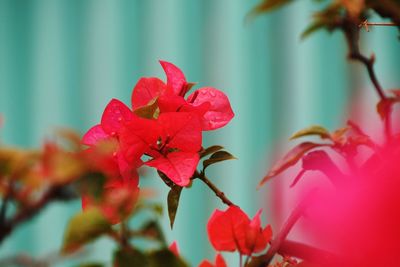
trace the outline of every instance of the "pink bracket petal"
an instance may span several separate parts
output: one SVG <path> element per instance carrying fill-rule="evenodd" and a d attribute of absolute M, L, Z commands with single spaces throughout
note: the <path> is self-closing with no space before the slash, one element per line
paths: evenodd
<path fill-rule="evenodd" d="M 101 125 L 106 133 L 110 135 L 117 135 L 120 130 L 122 123 L 131 120 L 133 116 L 132 112 L 125 104 L 120 101 L 116 99 L 112 99 L 107 105 L 103 113 L 101 120 Z"/>
<path fill-rule="evenodd" d="M 202 121 L 202 126 L 203 130 L 214 130 L 222 127 L 226 125 L 234 116 L 228 97 L 222 92 L 214 88 L 209 87 L 205 87 L 197 90 L 187 97 L 187 101 L 193 105 L 198 106 L 206 102 L 210 103 L 210 107 L 208 111 L 204 115 Z"/>
<path fill-rule="evenodd" d="M 167 78 L 167 84 L 172 87 L 174 94 L 183 96 L 185 96 L 180 94 L 186 92 L 183 92 L 184 91 L 186 83 L 187 83 L 186 79 L 183 73 L 178 67 L 171 63 L 164 61 L 160 61 L 160 63 L 166 74 Z"/>

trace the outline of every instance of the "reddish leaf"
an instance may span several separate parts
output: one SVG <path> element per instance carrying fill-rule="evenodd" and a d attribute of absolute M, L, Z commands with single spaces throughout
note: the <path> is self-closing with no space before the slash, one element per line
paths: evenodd
<path fill-rule="evenodd" d="M 234 116 L 229 100 L 225 94 L 218 90 L 210 87 L 205 87 L 197 90 L 188 97 L 187 101 L 195 106 L 198 106 L 206 102 L 210 103 L 210 107 L 208 111 L 204 115 L 202 120 L 202 124 L 203 130 L 212 130 L 220 128 L 226 125 Z"/>
<path fill-rule="evenodd" d="M 102 116 L 101 121 L 101 125 L 103 129 L 107 134 L 112 135 L 119 133 L 122 123 L 131 120 L 133 115 L 131 110 L 122 102 L 116 99 L 112 99 L 108 104 L 105 109 Z"/>
<path fill-rule="evenodd" d="M 145 106 L 151 101 L 165 92 L 167 87 L 166 86 L 164 82 L 157 78 L 141 78 L 137 83 L 134 88 L 132 93 L 131 100 L 132 105 L 133 109 L 136 109 L 140 107 Z"/>
<path fill-rule="evenodd" d="M 144 164 L 153 167 L 162 172 L 170 179 L 176 184 L 180 186 L 186 186 L 190 183 L 190 179 L 194 172 L 197 166 L 199 160 L 199 156 L 197 153 L 183 152 L 173 152 L 164 157 L 159 157 L 149 161 Z"/>
<path fill-rule="evenodd" d="M 258 186 L 262 186 L 265 182 L 274 177 L 295 164 L 300 160 L 305 153 L 312 149 L 316 147 L 327 146 L 324 144 L 320 144 L 308 142 L 304 142 L 296 146 L 289 151 L 281 160 L 277 162 L 267 174 L 261 181 Z"/>
<path fill-rule="evenodd" d="M 377 105 L 377 111 L 381 118 L 383 120 L 389 116 L 392 111 L 392 105 L 396 103 L 396 99 L 394 98 L 387 98 L 380 100 Z"/>
<path fill-rule="evenodd" d="M 183 94 L 187 92 L 182 92 L 187 82 L 185 77 L 182 71 L 176 66 L 171 63 L 164 61 L 160 61 L 160 63 L 164 70 L 166 74 L 167 78 L 167 85 L 171 87 L 172 88 L 175 95 L 179 95 L 183 96 L 185 95 Z"/>
<path fill-rule="evenodd" d="M 181 112 L 178 113 L 174 112 L 170 112 L 168 113 L 164 113 L 159 116 L 158 121 L 163 130 L 163 143 L 167 143 L 167 146 L 172 149 L 178 149 L 182 151 L 191 152 L 198 152 L 201 148 L 201 144 L 202 140 L 200 123 L 197 116 L 193 113 Z"/>
<path fill-rule="evenodd" d="M 98 124 L 89 129 L 85 134 L 82 139 L 82 143 L 86 145 L 91 146 L 95 145 L 98 141 L 103 140 L 104 140 L 110 136 L 106 133 L 104 131 L 101 125 L 99 124 Z"/>

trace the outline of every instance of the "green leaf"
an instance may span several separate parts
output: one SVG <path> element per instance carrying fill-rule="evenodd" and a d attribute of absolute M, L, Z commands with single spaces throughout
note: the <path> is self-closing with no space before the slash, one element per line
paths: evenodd
<path fill-rule="evenodd" d="M 74 216 L 69 222 L 67 226 L 66 230 L 64 234 L 64 238 L 62 248 L 62 253 L 69 253 L 73 252 L 78 249 L 82 246 L 94 240 L 103 234 L 109 232 L 111 229 L 111 225 L 107 219 L 103 215 L 99 209 L 94 208 L 90 208 Z"/>
<path fill-rule="evenodd" d="M 95 198 L 93 199 L 100 199 L 102 195 L 104 190 L 104 186 L 106 181 L 106 178 L 103 173 L 93 172 L 92 173 L 88 173 L 86 174 L 81 178 L 76 181 L 75 184 L 76 187 L 81 194 L 89 195 L 93 197 Z"/>
<path fill-rule="evenodd" d="M 151 102 L 147 105 L 134 110 L 134 113 L 138 116 L 143 118 L 150 119 L 157 118 L 158 116 L 159 111 L 158 104 L 158 100 L 156 97 L 154 100 L 150 101 Z"/>
<path fill-rule="evenodd" d="M 154 212 L 156 215 L 161 216 L 163 215 L 163 205 L 159 203 L 154 203 L 142 201 L 140 202 L 138 202 L 135 207 L 135 213 L 140 211 L 143 210 L 148 210 Z"/>
<path fill-rule="evenodd" d="M 154 220 L 147 222 L 142 228 L 141 226 L 140 233 L 141 235 L 148 238 L 157 240 L 163 243 L 164 244 L 166 244 L 166 241 L 164 235 L 160 226 L 158 222 Z"/>
<path fill-rule="evenodd" d="M 188 267 L 188 264 L 184 262 L 181 258 L 178 257 L 172 252 L 167 248 L 162 250 L 156 251 L 154 252 L 149 255 L 150 263 L 150 267 L 166 267 L 164 266 L 173 267 Z"/>
<path fill-rule="evenodd" d="M 326 144 L 320 144 L 309 142 L 305 142 L 296 146 L 289 151 L 281 160 L 277 162 L 267 174 L 260 182 L 258 187 L 260 187 L 266 182 L 272 178 L 279 174 L 288 168 L 295 164 L 302 158 L 304 154 L 312 149 L 317 147 L 326 146 Z"/>
<path fill-rule="evenodd" d="M 283 6 L 292 2 L 294 1 L 292 0 L 263 0 L 262 2 L 252 9 L 251 14 L 255 15 L 258 14 L 272 11 Z"/>
<path fill-rule="evenodd" d="M 330 139 L 331 137 L 329 131 L 322 127 L 317 125 L 314 125 L 299 131 L 294 134 L 290 137 L 290 140 L 292 140 L 300 137 L 312 135 L 317 135 L 321 137 L 323 139 Z"/>
<path fill-rule="evenodd" d="M 180 194 L 181 196 L 182 187 L 181 187 L 177 185 L 173 185 L 171 188 L 171 189 L 168 194 L 167 200 L 168 208 L 168 213 L 170 221 L 170 226 L 172 230 L 174 222 L 176 216 L 177 210 L 179 204 Z"/>
<path fill-rule="evenodd" d="M 216 163 L 223 161 L 229 160 L 236 159 L 233 155 L 226 151 L 218 151 L 211 155 L 209 159 L 203 161 L 203 171 L 209 166 Z"/>
<path fill-rule="evenodd" d="M 218 151 L 223 149 L 223 147 L 218 145 L 214 145 L 202 150 L 200 153 L 200 158 L 202 158 L 211 154 Z"/>
<path fill-rule="evenodd" d="M 301 35 L 301 39 L 305 39 L 315 32 L 326 27 L 326 22 L 320 20 L 316 20 L 309 25 L 307 27 L 302 33 Z"/>
<path fill-rule="evenodd" d="M 150 265 L 148 257 L 143 253 L 137 250 L 133 249 L 121 249 L 116 251 L 115 250 L 113 257 L 114 266 L 117 267 L 149 267 Z"/>

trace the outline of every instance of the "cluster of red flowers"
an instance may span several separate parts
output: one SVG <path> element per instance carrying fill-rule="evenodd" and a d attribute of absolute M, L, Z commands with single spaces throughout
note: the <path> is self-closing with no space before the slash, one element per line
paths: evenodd
<path fill-rule="evenodd" d="M 209 87 L 200 88 L 185 98 L 185 96 L 194 84 L 188 83 L 182 71 L 174 65 L 164 61 L 160 61 L 167 77 L 167 84 L 155 77 L 141 78 L 135 86 L 131 96 L 132 109 L 117 99 L 111 100 L 106 107 L 101 118 L 101 123 L 92 127 L 83 137 L 83 144 L 89 146 L 88 153 L 98 150 L 102 143 L 113 144 L 111 151 L 106 157 L 95 159 L 102 172 L 107 173 L 109 178 L 106 183 L 105 188 L 112 196 L 121 191 L 137 192 L 139 180 L 137 170 L 140 166 L 145 165 L 152 167 L 163 173 L 175 184 L 181 186 L 188 186 L 197 166 L 202 143 L 202 131 L 214 130 L 223 127 L 235 116 L 226 95 L 217 89 Z M 83 207 L 93 203 L 93 199 L 84 196 Z M 117 221 L 110 211 L 105 210 L 105 214 L 113 221 Z M 135 202 L 136 197 L 132 197 L 131 202 Z M 107 206 L 102 203 L 101 208 Z"/>

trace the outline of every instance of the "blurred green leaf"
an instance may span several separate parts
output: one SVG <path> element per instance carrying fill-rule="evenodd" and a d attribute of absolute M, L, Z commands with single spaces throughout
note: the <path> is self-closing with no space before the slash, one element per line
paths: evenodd
<path fill-rule="evenodd" d="M 263 0 L 262 2 L 252 9 L 251 14 L 256 15 L 262 13 L 269 12 L 281 7 L 294 1 L 292 0 Z"/>
<path fill-rule="evenodd" d="M 316 12 L 313 16 L 313 20 L 309 26 L 304 30 L 301 36 L 302 39 L 304 39 L 310 36 L 310 35 L 318 30 L 323 29 L 330 31 L 334 30 L 336 28 L 338 21 L 340 21 L 341 17 L 341 13 L 343 10 L 343 6 L 338 2 L 334 2 L 323 10 L 319 12 Z"/>
<path fill-rule="evenodd" d="M 161 216 L 162 216 L 163 212 L 163 205 L 159 203 L 151 203 L 143 201 L 141 201 L 136 204 L 134 213 L 144 210 L 149 210 L 155 213 L 156 215 Z"/>
<path fill-rule="evenodd" d="M 181 258 L 178 257 L 172 252 L 167 248 L 162 250 L 156 251 L 150 254 L 150 263 L 151 261 L 150 267 L 166 267 L 164 266 L 173 267 L 188 267 L 188 264 L 184 262 Z"/>
<path fill-rule="evenodd" d="M 168 208 L 168 213 L 170 221 L 170 226 L 172 230 L 174 223 L 177 211 L 179 204 L 180 195 L 183 188 L 177 185 L 173 185 L 170 190 L 168 194 L 167 200 Z"/>
<path fill-rule="evenodd" d="M 122 249 L 115 251 L 113 257 L 114 267 L 148 267 L 150 266 L 149 261 L 145 254 L 137 250 L 133 249 Z"/>
<path fill-rule="evenodd" d="M 102 195 L 104 190 L 104 186 L 106 181 L 106 177 L 101 173 L 96 172 L 92 172 L 86 174 L 75 182 L 74 186 L 75 185 L 78 191 L 82 194 L 89 195 L 93 197 L 95 198 L 93 199 L 100 199 Z"/>
<path fill-rule="evenodd" d="M 320 138 L 324 139 L 328 139 L 330 138 L 330 134 L 329 131 L 322 127 L 317 125 L 314 125 L 307 128 L 301 130 L 297 132 L 290 137 L 290 140 L 305 136 L 316 135 L 320 136 Z"/>
<path fill-rule="evenodd" d="M 78 249 L 82 246 L 94 240 L 103 234 L 107 233 L 111 230 L 111 226 L 109 222 L 103 215 L 99 209 L 94 208 L 90 208 L 74 216 L 69 222 L 65 231 L 64 236 L 63 244 L 61 249 L 62 253 L 69 253 L 73 252 Z"/>
<path fill-rule="evenodd" d="M 236 159 L 233 155 L 226 151 L 218 151 L 211 155 L 209 159 L 203 161 L 203 171 L 209 166 L 216 163 L 223 161 L 229 160 Z"/>
<path fill-rule="evenodd" d="M 164 244 L 166 244 L 166 241 L 162 230 L 158 222 L 154 220 L 148 222 L 143 226 L 142 226 L 140 230 L 140 234 L 148 238 L 157 240 L 163 243 Z"/>

